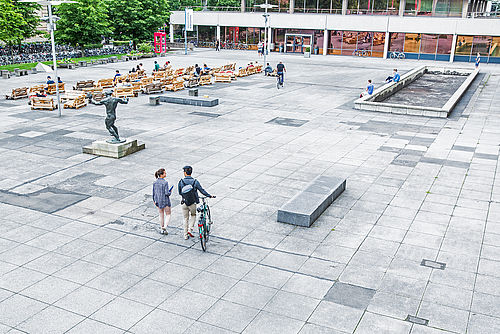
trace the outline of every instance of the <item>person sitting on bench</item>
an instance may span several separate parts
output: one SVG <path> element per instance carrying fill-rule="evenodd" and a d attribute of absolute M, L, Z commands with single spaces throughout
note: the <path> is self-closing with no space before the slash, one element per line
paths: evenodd
<path fill-rule="evenodd" d="M 53 80 L 52 79 L 49 75 L 47 78 L 47 80 L 46 84 L 55 84 L 55 81 Z"/>
<path fill-rule="evenodd" d="M 386 78 L 386 83 L 395 82 L 397 82 L 396 83 L 400 81 L 400 75 L 397 70 L 398 69 L 394 69 L 393 71 L 393 75 Z"/>
<path fill-rule="evenodd" d="M 264 71 L 265 75 L 266 76 L 272 75 L 270 74 L 273 72 L 273 68 L 271 67 L 269 63 L 267 63 L 267 65 Z"/>

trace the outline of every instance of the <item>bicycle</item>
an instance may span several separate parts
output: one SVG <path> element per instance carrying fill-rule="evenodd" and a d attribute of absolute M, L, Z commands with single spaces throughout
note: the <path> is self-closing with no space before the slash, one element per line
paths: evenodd
<path fill-rule="evenodd" d="M 280 87 L 283 87 L 284 73 L 279 74 L 278 72 L 277 79 L 277 89 L 280 89 Z"/>
<path fill-rule="evenodd" d="M 371 52 L 367 50 L 356 49 L 352 54 L 354 56 L 367 57 L 371 56 Z"/>
<path fill-rule="evenodd" d="M 207 197 L 200 197 L 202 201 L 202 205 L 197 208 L 197 212 L 201 214 L 198 222 L 200 241 L 201 246 L 203 251 L 206 252 L 207 245 L 206 245 L 209 238 L 210 230 L 213 223 L 211 216 L 210 210 L 207 200 L 206 202 Z M 215 199 L 215 196 L 211 197 Z"/>
<path fill-rule="evenodd" d="M 405 54 L 402 52 L 394 51 L 390 54 L 390 58 L 393 59 L 405 59 Z"/>

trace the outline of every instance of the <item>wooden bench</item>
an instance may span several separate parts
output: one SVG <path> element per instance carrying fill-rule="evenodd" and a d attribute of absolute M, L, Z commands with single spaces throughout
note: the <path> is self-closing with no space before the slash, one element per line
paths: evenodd
<path fill-rule="evenodd" d="M 114 85 L 113 78 L 109 78 L 107 79 L 99 79 L 97 83 L 97 87 L 106 88 L 110 88 L 114 87 Z"/>
<path fill-rule="evenodd" d="M 28 92 L 29 88 L 27 87 L 20 87 L 22 88 L 18 88 L 12 89 L 12 93 L 10 95 L 6 95 L 6 99 L 11 100 L 15 100 L 24 98 L 28 98 Z"/>
<path fill-rule="evenodd" d="M 346 179 L 327 176 L 320 176 L 315 179 L 300 192 L 280 208 L 277 215 L 277 221 L 301 226 L 310 227 L 315 221 L 345 189 L 346 185 Z"/>
<path fill-rule="evenodd" d="M 76 85 L 75 87 L 74 85 L 74 90 L 83 90 L 85 88 L 93 88 L 94 86 L 94 81 L 92 80 L 88 80 L 84 81 L 78 81 Z"/>
<path fill-rule="evenodd" d="M 185 88 L 184 85 L 184 81 L 179 80 L 175 80 L 171 85 L 168 85 L 164 88 L 167 90 L 172 91 L 176 91 L 181 90 Z"/>
<path fill-rule="evenodd" d="M 82 91 L 72 90 L 70 91 L 65 92 L 65 94 L 61 96 L 61 103 L 65 103 L 77 99 L 75 98 L 84 97 L 85 99 L 86 93 Z"/>
<path fill-rule="evenodd" d="M 263 65 L 257 65 L 256 67 L 255 65 L 256 71 L 256 73 L 261 73 L 262 71 Z"/>
<path fill-rule="evenodd" d="M 30 87 L 29 91 L 30 95 L 32 93 L 40 92 L 41 91 L 45 91 L 46 85 L 44 84 L 40 84 L 42 85 L 35 85 Z"/>
<path fill-rule="evenodd" d="M 232 81 L 230 73 L 217 73 L 215 74 L 214 75 L 214 82 L 228 82 L 230 83 Z"/>
<path fill-rule="evenodd" d="M 236 74 L 237 77 L 241 77 L 248 76 L 248 72 L 247 68 L 240 68 Z"/>
<path fill-rule="evenodd" d="M 53 95 L 56 94 L 56 85 L 55 83 L 53 84 L 48 84 L 46 88 L 46 90 L 49 95 Z M 59 91 L 60 93 L 64 93 L 65 91 L 65 84 L 63 83 L 59 83 Z"/>
<path fill-rule="evenodd" d="M 107 98 L 106 97 L 105 93 L 101 90 L 102 91 L 92 91 L 90 94 L 90 103 L 97 102 L 99 102 L 105 98 Z"/>
<path fill-rule="evenodd" d="M 180 76 L 184 74 L 184 68 L 180 68 L 176 70 L 175 69 L 173 76 L 176 77 Z"/>
<path fill-rule="evenodd" d="M 250 66 L 248 67 L 247 68 L 247 75 L 252 75 L 257 73 L 257 68 L 254 66 Z"/>
<path fill-rule="evenodd" d="M 54 99 L 50 97 L 32 97 L 31 100 L 31 109 L 33 110 L 37 109 L 48 110 L 53 110 L 57 108 L 56 104 L 54 103 Z"/>
<path fill-rule="evenodd" d="M 146 85 L 142 88 L 142 92 L 145 94 L 149 94 L 162 93 L 163 91 L 163 87 L 161 83 L 151 83 Z"/>
<path fill-rule="evenodd" d="M 146 85 L 154 83 L 153 82 L 153 78 L 151 77 L 145 77 L 141 79 L 141 86 L 144 88 Z"/>
<path fill-rule="evenodd" d="M 115 87 L 112 95 L 115 97 L 119 98 L 134 97 L 137 95 L 134 93 L 134 89 L 131 85 L 130 87 Z"/>
<path fill-rule="evenodd" d="M 185 87 L 187 88 L 191 88 L 198 87 L 199 85 L 200 78 L 198 77 L 193 77 L 191 78 L 185 82 Z"/>
<path fill-rule="evenodd" d="M 128 77 L 130 80 L 131 81 L 138 80 L 139 76 L 137 72 L 131 72 L 133 73 L 129 73 Z"/>
<path fill-rule="evenodd" d="M 142 86 L 141 82 L 137 81 L 138 82 L 133 82 L 131 83 L 132 85 L 133 90 L 135 94 L 135 96 L 139 96 L 137 95 L 141 92 Z"/>
<path fill-rule="evenodd" d="M 208 85 L 212 84 L 211 77 L 210 75 L 204 75 L 200 77 L 199 85 L 203 86 L 204 85 Z"/>
<path fill-rule="evenodd" d="M 153 73 L 153 79 L 156 80 L 154 81 L 159 80 L 167 76 L 167 73 L 164 71 L 158 71 Z"/>
<path fill-rule="evenodd" d="M 141 70 L 137 71 L 138 78 L 146 77 L 146 71 L 144 70 Z"/>
<path fill-rule="evenodd" d="M 81 95 L 75 98 L 76 99 L 69 100 L 65 103 L 64 104 L 64 108 L 68 108 L 77 109 L 87 106 L 87 104 L 86 99 L 84 95 Z"/>

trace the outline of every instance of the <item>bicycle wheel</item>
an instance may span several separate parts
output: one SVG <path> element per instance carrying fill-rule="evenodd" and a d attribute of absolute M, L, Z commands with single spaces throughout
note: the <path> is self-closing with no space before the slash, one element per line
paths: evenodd
<path fill-rule="evenodd" d="M 405 54 L 404 53 L 400 53 L 399 55 L 399 59 L 405 59 Z"/>
<path fill-rule="evenodd" d="M 394 52 L 390 54 L 390 58 L 393 59 L 397 58 L 396 57 L 395 53 Z"/>
<path fill-rule="evenodd" d="M 206 225 L 204 217 L 201 217 L 199 223 L 200 242 L 201 246 L 203 251 L 206 252 L 206 246 L 207 238 L 206 229 Z"/>

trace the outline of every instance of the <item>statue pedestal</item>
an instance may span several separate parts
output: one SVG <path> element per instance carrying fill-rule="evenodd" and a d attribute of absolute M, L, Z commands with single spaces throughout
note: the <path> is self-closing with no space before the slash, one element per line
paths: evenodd
<path fill-rule="evenodd" d="M 118 159 L 128 155 L 132 154 L 146 148 L 144 143 L 138 144 L 137 140 L 133 140 L 127 139 L 125 142 L 112 144 L 104 140 L 94 141 L 91 145 L 83 147 L 83 153 L 95 155 L 100 156 L 109 157 Z"/>

